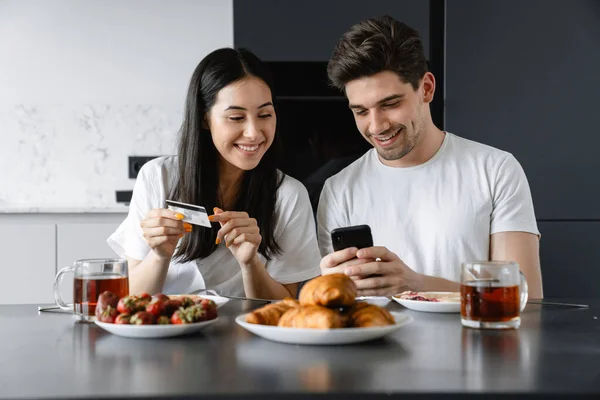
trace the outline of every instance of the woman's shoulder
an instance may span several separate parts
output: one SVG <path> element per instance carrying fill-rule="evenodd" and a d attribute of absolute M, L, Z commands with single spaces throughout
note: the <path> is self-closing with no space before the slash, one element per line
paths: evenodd
<path fill-rule="evenodd" d="M 138 173 L 136 185 L 142 192 L 153 193 L 150 198 L 154 198 L 158 204 L 162 204 L 166 196 L 177 177 L 177 156 L 162 156 L 151 160 L 145 163 L 140 169 Z"/>
<path fill-rule="evenodd" d="M 162 156 L 153 159 L 145 163 L 140 169 L 138 173 L 138 180 L 142 180 L 146 184 L 153 186 L 157 184 L 162 184 L 166 189 L 172 185 L 177 176 L 177 156 Z"/>
<path fill-rule="evenodd" d="M 285 216 L 290 217 L 295 213 L 302 212 L 302 210 L 311 210 L 311 205 L 307 189 L 300 181 L 288 175 L 280 173 L 282 180 L 277 192 L 276 206 L 277 212 L 281 218 Z"/>
<path fill-rule="evenodd" d="M 278 170 L 280 181 L 280 185 L 278 189 L 277 194 L 278 199 L 297 198 L 305 195 L 308 196 L 307 188 L 298 180 Z"/>
<path fill-rule="evenodd" d="M 172 174 L 176 171 L 177 167 L 177 156 L 162 156 L 150 160 L 143 164 L 139 171 L 138 176 L 143 176 L 147 177 L 152 176 L 168 174 Z"/>

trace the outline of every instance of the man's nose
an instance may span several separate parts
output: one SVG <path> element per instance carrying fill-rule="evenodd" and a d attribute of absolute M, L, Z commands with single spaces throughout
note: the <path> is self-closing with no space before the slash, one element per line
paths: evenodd
<path fill-rule="evenodd" d="M 374 111 L 370 115 L 369 128 L 369 132 L 374 135 L 377 135 L 386 132 L 390 127 L 389 121 L 385 117 L 382 112 Z"/>

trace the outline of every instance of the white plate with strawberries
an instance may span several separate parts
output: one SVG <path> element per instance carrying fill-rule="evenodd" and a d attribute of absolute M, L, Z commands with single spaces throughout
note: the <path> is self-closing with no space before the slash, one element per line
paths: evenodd
<path fill-rule="evenodd" d="M 202 294 L 204 295 L 168 295 L 169 299 L 174 299 L 182 297 L 188 297 L 194 299 L 201 299 L 203 298 L 208 299 L 214 301 L 218 309 L 219 308 L 223 306 L 227 303 L 228 303 L 230 299 L 228 298 L 216 295 L 206 295 Z"/>
<path fill-rule="evenodd" d="M 111 323 L 101 322 L 96 320 L 95 323 L 102 328 L 111 333 L 119 336 L 131 338 L 161 338 L 185 335 L 195 333 L 216 322 L 218 318 L 206 321 L 194 323 L 180 324 L 154 325 L 132 325 Z"/>
<path fill-rule="evenodd" d="M 229 300 L 220 296 L 202 295 L 169 295 L 159 294 L 152 296 L 145 294 L 138 296 L 127 296 L 120 298 L 110 292 L 105 292 L 100 295 L 97 303 L 94 322 L 100 327 L 113 334 L 120 336 L 134 338 L 160 338 L 184 335 L 194 333 L 217 321 L 217 308 L 225 304 Z"/>

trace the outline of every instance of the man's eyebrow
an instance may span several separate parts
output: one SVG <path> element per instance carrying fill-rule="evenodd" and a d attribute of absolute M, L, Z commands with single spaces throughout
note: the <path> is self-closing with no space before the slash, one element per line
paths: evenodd
<path fill-rule="evenodd" d="M 388 102 L 392 100 L 400 100 L 404 98 L 406 96 L 403 94 L 395 94 L 386 97 L 378 101 L 377 102 L 378 105 Z M 349 104 L 349 108 L 352 109 L 363 109 L 367 108 L 362 105 L 358 104 Z"/>
<path fill-rule="evenodd" d="M 230 110 L 241 110 L 246 111 L 247 109 L 243 107 L 239 106 L 231 105 L 225 109 L 225 111 Z M 273 106 L 273 103 L 271 102 L 267 102 L 256 108 L 259 109 L 269 106 Z"/>

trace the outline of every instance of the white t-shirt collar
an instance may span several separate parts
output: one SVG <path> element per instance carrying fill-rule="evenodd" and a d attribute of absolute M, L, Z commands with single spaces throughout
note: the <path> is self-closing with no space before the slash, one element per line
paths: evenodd
<path fill-rule="evenodd" d="M 445 151 L 448 146 L 448 144 L 451 140 L 452 134 L 448 132 L 444 132 L 445 134 L 444 139 L 440 147 L 436 153 L 430 159 L 423 163 L 415 166 L 407 167 L 394 167 L 386 165 L 381 161 L 378 154 L 376 149 L 371 149 L 371 160 L 376 166 L 376 168 L 380 168 L 384 170 L 397 171 L 408 172 L 423 168 L 433 163 L 440 158 Z"/>

